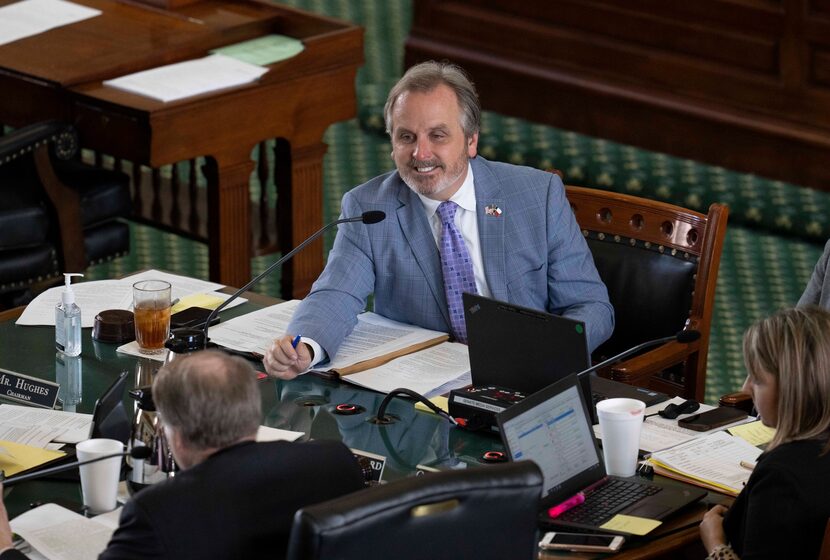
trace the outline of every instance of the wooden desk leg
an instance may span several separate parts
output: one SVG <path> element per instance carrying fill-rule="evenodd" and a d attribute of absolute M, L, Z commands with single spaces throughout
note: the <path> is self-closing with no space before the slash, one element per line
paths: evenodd
<path fill-rule="evenodd" d="M 218 161 L 213 157 L 207 157 L 204 170 L 208 186 L 208 223 L 209 275 L 211 280 L 231 286 L 243 286 L 250 280 L 252 248 L 251 229 L 249 216 L 250 206 L 249 183 L 254 164 L 249 150 L 244 157 L 230 162 Z"/>
<path fill-rule="evenodd" d="M 328 146 L 322 142 L 308 146 L 291 146 L 284 140 L 280 139 L 275 146 L 279 241 L 282 255 L 289 251 L 323 226 L 322 163 Z M 304 298 L 323 268 L 323 243 L 322 238 L 311 244 L 283 266 L 281 280 L 282 298 Z"/>

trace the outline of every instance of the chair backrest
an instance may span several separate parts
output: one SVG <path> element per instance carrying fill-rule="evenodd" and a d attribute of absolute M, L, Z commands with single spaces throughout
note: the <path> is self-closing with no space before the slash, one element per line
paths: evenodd
<path fill-rule="evenodd" d="M 706 361 L 718 268 L 725 234 L 728 211 L 724 205 L 712 204 L 707 215 L 670 204 L 602 190 L 567 186 L 567 196 L 593 255 L 598 271 L 609 291 L 610 300 L 615 309 L 615 330 L 611 338 L 596 350 L 593 357 L 598 361 L 648 340 L 671 335 L 686 327 L 700 331 L 701 335 L 696 351 L 686 359 L 680 375 L 685 390 L 666 391 L 702 399 L 704 390 Z"/>
<path fill-rule="evenodd" d="M 457 560 L 468 558 L 534 558 L 537 550 L 536 528 L 542 478 L 539 468 L 532 462 L 523 461 L 456 471 L 443 471 L 391 482 L 302 509 L 295 515 L 288 552 L 289 560 L 302 560 L 370 557 L 404 559 Z"/>

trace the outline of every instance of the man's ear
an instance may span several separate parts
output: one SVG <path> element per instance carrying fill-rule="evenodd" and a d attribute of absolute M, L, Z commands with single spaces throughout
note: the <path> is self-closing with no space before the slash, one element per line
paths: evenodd
<path fill-rule="evenodd" d="M 469 158 L 474 158 L 477 154 L 477 146 L 479 134 L 476 132 L 467 139 L 468 146 L 467 147 L 467 154 Z"/>
<path fill-rule="evenodd" d="M 164 432 L 166 439 L 174 458 L 179 465 L 186 468 L 185 463 L 189 463 L 189 448 L 179 432 L 175 429 L 166 425 L 164 427 Z"/>

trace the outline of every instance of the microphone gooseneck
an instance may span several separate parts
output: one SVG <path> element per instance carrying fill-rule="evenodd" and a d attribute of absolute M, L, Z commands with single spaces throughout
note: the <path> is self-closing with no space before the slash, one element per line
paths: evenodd
<path fill-rule="evenodd" d="M 388 405 L 394 397 L 401 396 L 407 396 L 422 403 L 432 410 L 436 414 L 446 419 L 453 425 L 457 425 L 457 421 L 446 412 L 422 395 L 409 389 L 403 388 L 398 388 L 389 392 L 384 398 L 379 406 L 375 420 L 379 423 L 387 423 L 387 418 L 385 412 Z"/>
<path fill-rule="evenodd" d="M 616 363 L 632 355 L 651 347 L 660 345 L 668 342 L 675 341 L 686 344 L 693 342 L 699 339 L 702 333 L 696 330 L 683 330 L 673 335 L 644 342 L 636 346 L 609 358 L 578 373 L 577 376 L 580 379 L 593 372 Z"/>
<path fill-rule="evenodd" d="M 100 461 L 113 458 L 130 456 L 134 459 L 148 459 L 152 454 L 152 448 L 145 446 L 138 446 L 129 451 L 105 455 L 84 461 L 77 461 L 64 465 L 60 465 L 46 469 L 9 478 L 2 481 L 4 487 L 9 487 L 15 484 L 29 480 L 35 479 L 62 472 L 72 470 L 81 466 Z"/>
<path fill-rule="evenodd" d="M 377 223 L 385 219 L 386 215 L 383 211 L 366 211 L 361 214 L 361 216 L 339 219 L 328 224 L 319 229 L 293 249 L 279 259 L 245 285 L 232 294 L 229 298 L 213 310 L 206 320 L 203 331 L 204 333 L 204 344 L 206 348 L 208 341 L 208 329 L 210 324 L 219 312 L 226 307 L 243 293 L 256 284 L 278 267 L 280 266 L 328 230 L 342 223 L 361 222 L 365 224 L 372 224 Z"/>

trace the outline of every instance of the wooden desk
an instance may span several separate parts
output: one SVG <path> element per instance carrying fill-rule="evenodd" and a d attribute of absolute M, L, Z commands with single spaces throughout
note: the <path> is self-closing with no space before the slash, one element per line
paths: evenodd
<path fill-rule="evenodd" d="M 243 285 L 250 279 L 251 237 L 249 181 L 254 165 L 250 153 L 259 142 L 271 138 L 283 139 L 277 154 L 280 246 L 284 254 L 322 225 L 322 159 L 326 149 L 321 137 L 330 124 L 356 115 L 355 74 L 363 59 L 360 27 L 257 0 L 206 0 L 170 12 L 124 1 L 74 0 L 104 12 L 100 16 L 0 46 L 0 122 L 14 127 L 54 117 L 76 125 L 84 147 L 155 168 L 200 156 L 207 156 L 208 206 L 208 238 L 211 279 L 230 285 Z M 305 50 L 297 56 L 270 66 L 271 70 L 257 83 L 169 103 L 165 103 L 102 86 L 102 80 L 170 63 L 205 56 L 209 49 L 250 39 L 269 33 L 278 33 L 304 40 Z M 320 239 L 283 268 L 283 295 L 302 297 L 323 268 L 322 243 Z"/>

